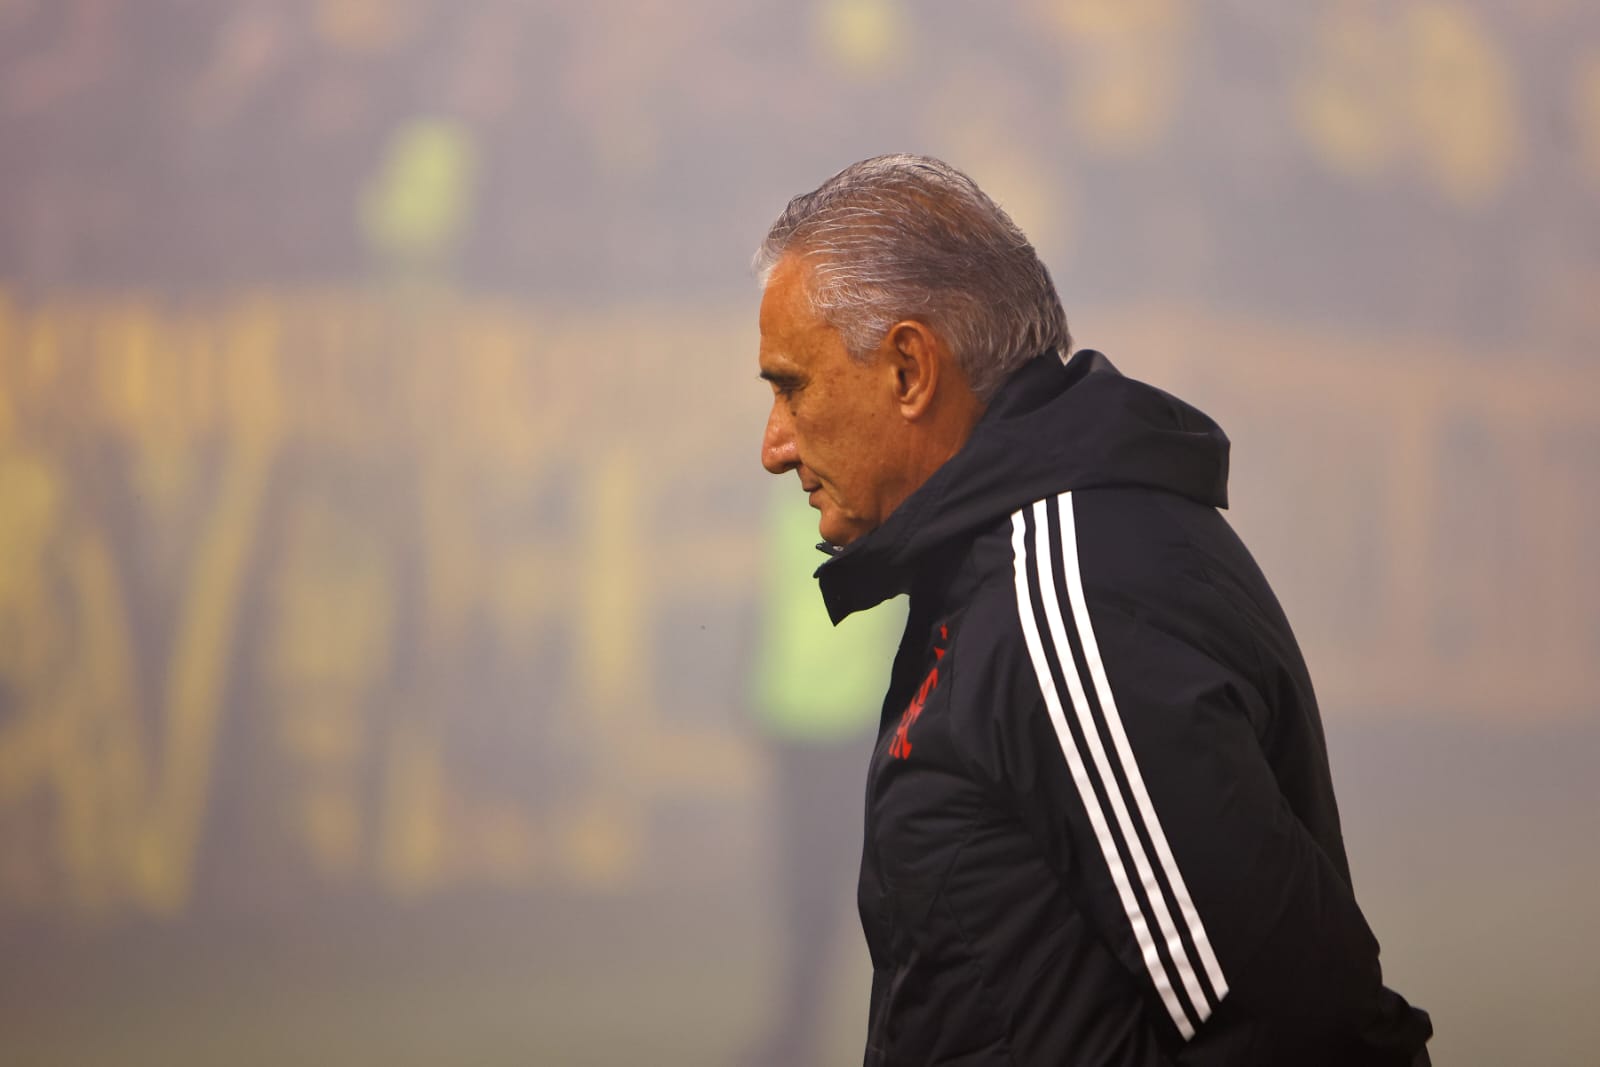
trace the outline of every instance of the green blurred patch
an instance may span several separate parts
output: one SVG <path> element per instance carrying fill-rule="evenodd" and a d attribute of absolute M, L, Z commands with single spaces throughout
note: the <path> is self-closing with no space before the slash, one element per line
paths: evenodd
<path fill-rule="evenodd" d="M 463 124 L 442 118 L 417 118 L 396 129 L 378 169 L 361 192 L 360 221 L 363 234 L 373 249 L 388 259 L 415 266 L 433 265 L 451 249 L 471 221 L 473 193 L 479 162 L 470 133 Z"/>

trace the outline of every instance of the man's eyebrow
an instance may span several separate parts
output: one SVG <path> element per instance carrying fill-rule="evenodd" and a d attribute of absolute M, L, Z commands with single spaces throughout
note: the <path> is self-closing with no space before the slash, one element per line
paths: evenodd
<path fill-rule="evenodd" d="M 758 375 L 759 379 L 778 384 L 785 384 L 798 382 L 801 376 L 792 372 L 762 368 Z"/>

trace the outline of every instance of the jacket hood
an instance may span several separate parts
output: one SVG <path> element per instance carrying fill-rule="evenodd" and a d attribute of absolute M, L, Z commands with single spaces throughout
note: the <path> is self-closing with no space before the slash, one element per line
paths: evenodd
<path fill-rule="evenodd" d="M 1051 350 L 1025 364 L 1002 387 L 962 448 L 896 509 L 882 525 L 844 548 L 815 572 L 833 622 L 908 590 L 921 565 L 1034 501 L 1071 490 L 1113 486 L 1137 486 L 1168 491 L 1210 506 L 1225 508 L 1229 441 L 1219 426 L 1205 414 L 1165 392 L 1122 375 L 1103 354 L 1082 349 L 1066 364 Z"/>

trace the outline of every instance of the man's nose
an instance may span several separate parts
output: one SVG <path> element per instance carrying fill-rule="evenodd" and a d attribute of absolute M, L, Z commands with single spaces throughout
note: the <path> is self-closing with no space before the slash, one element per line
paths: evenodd
<path fill-rule="evenodd" d="M 780 410 L 779 405 L 775 403 L 768 419 L 762 444 L 762 463 L 766 470 L 774 474 L 781 474 L 798 467 L 798 451 L 787 418 Z"/>

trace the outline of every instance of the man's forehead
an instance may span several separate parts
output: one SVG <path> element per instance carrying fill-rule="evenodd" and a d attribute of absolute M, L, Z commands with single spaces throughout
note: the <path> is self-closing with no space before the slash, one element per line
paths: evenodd
<path fill-rule="evenodd" d="M 782 324 L 775 320 L 803 319 L 812 311 L 808 289 L 808 268 L 800 256 L 790 253 L 781 258 L 768 273 L 761 304 L 762 329 L 766 330 L 771 319 L 773 327 Z"/>
<path fill-rule="evenodd" d="M 760 336 L 760 360 L 763 368 L 797 370 L 818 348 L 826 345 L 831 328 L 811 304 L 806 284 L 806 268 L 794 255 L 782 258 L 770 273 L 763 296 L 759 320 Z"/>

